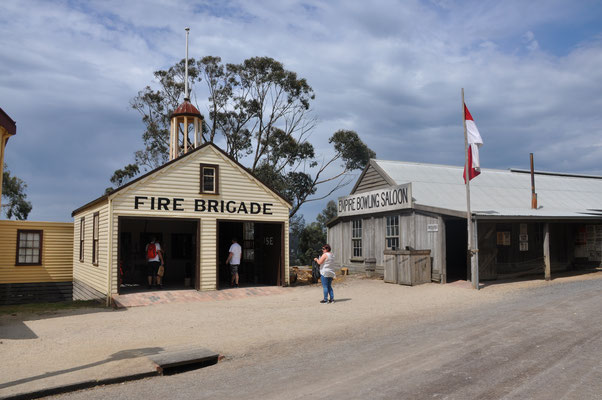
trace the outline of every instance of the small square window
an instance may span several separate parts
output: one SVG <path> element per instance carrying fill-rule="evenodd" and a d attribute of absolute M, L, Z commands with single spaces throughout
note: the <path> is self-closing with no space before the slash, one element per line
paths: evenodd
<path fill-rule="evenodd" d="M 18 230 L 17 235 L 17 250 L 16 265 L 42 265 L 42 248 L 43 240 L 42 242 L 43 231 L 39 230 L 32 231 Z"/>

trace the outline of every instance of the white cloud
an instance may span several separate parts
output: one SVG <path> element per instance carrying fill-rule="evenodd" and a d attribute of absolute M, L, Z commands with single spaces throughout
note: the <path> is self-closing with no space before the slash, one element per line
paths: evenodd
<path fill-rule="evenodd" d="M 527 165 L 529 152 L 534 152 L 539 169 L 601 173 L 600 160 L 602 69 L 602 43 L 599 31 L 576 37 L 557 55 L 541 45 L 558 24 L 589 17 L 599 9 L 586 3 L 580 6 L 566 1 L 403 1 L 275 1 L 176 2 L 166 1 L 125 2 L 116 0 L 91 2 L 6 1 L 0 16 L 0 95 L 1 106 L 18 122 L 18 134 L 8 145 L 7 160 L 12 171 L 27 181 L 34 206 L 33 219 L 68 219 L 71 210 L 102 193 L 113 170 L 131 161 L 132 153 L 140 147 L 141 125 L 135 111 L 129 109 L 129 100 L 152 79 L 152 71 L 172 65 L 184 56 L 184 26 L 190 26 L 190 56 L 219 55 L 226 62 L 239 62 L 251 56 L 272 56 L 308 80 L 317 94 L 313 109 L 321 122 L 311 138 L 319 154 L 329 154 L 327 139 L 336 129 L 355 129 L 380 158 L 453 164 L 463 163 L 460 87 L 465 87 L 467 101 L 485 141 L 481 155 L 483 167 L 498 168 Z M 326 202 L 307 207 L 308 222 Z M 57 214 L 56 200 L 64 197 L 65 211 Z M 206 95 L 200 86 L 194 92 L 202 104 Z"/>

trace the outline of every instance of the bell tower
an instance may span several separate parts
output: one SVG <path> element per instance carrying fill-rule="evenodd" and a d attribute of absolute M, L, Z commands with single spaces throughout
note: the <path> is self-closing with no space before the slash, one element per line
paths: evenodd
<path fill-rule="evenodd" d="M 185 94 L 184 101 L 174 112 L 171 117 L 170 132 L 170 150 L 169 161 L 175 159 L 200 145 L 202 124 L 202 116 L 196 107 L 190 103 L 188 88 L 188 38 L 190 28 L 185 28 L 186 34 L 185 82 Z"/>

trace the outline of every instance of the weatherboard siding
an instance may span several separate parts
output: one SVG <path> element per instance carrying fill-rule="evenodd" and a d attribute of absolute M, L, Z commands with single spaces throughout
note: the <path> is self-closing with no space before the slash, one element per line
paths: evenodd
<path fill-rule="evenodd" d="M 282 221 L 288 218 L 288 207 L 285 202 L 231 161 L 213 148 L 209 146 L 202 149 L 193 155 L 171 165 L 119 192 L 113 200 L 113 212 L 120 215 L 161 217 L 210 218 L 247 220 Z M 195 210 L 195 202 L 197 200 L 235 201 L 237 206 L 243 201 L 248 205 L 252 202 L 273 204 L 270 208 L 271 215 L 258 214 L 201 212 Z M 219 165 L 219 194 L 200 194 L 200 163 Z M 170 199 L 170 205 L 169 210 L 150 210 L 150 197 L 162 197 Z M 181 204 L 184 211 L 173 211 L 173 198 L 180 198 L 184 199 Z M 136 196 L 147 197 L 138 209 L 134 208 Z"/>
<path fill-rule="evenodd" d="M 342 267 L 347 267 L 353 272 L 360 273 L 365 271 L 367 260 L 375 259 L 375 269 L 377 274 L 382 274 L 384 270 L 384 254 L 386 243 L 386 216 L 398 215 L 399 219 L 399 239 L 400 249 L 404 249 L 408 246 L 417 250 L 431 250 L 433 278 L 437 278 L 441 276 L 445 259 L 444 248 L 444 232 L 443 220 L 438 216 L 406 212 L 400 213 L 391 213 L 386 215 L 358 217 L 344 220 L 328 228 L 328 239 L 333 249 L 336 263 Z M 352 221 L 362 218 L 362 257 L 354 258 L 352 244 Z M 439 230 L 432 232 L 428 232 L 427 228 L 429 224 L 437 224 Z"/>
<path fill-rule="evenodd" d="M 71 282 L 73 274 L 72 263 L 73 227 L 71 223 L 24 221 L 0 220 L 0 284 L 55 282 Z M 17 230 L 42 230 L 42 265 L 16 265 L 17 247 Z"/>
<path fill-rule="evenodd" d="M 444 228 L 442 218 L 436 216 L 417 213 L 415 215 L 415 244 L 413 247 L 417 250 L 430 250 L 432 271 L 432 275 L 440 276 L 442 269 L 443 258 L 442 257 L 442 243 L 443 237 L 440 233 Z M 428 231 L 428 225 L 437 225 L 437 231 Z"/>
<path fill-rule="evenodd" d="M 107 285 L 108 281 L 108 220 L 109 214 L 107 201 L 87 209 L 78 214 L 74 215 L 73 243 L 72 253 L 73 277 L 74 281 L 82 283 L 99 292 L 104 294 L 108 293 Z M 99 257 L 97 265 L 94 265 L 92 261 L 93 237 L 93 216 L 97 211 L 99 214 Z M 84 256 L 83 261 L 80 261 L 80 228 L 81 218 L 85 218 L 84 227 Z"/>
<path fill-rule="evenodd" d="M 365 173 L 358 184 L 353 193 L 360 193 L 383 188 L 388 188 L 391 186 L 373 166 L 369 165 Z"/>
<path fill-rule="evenodd" d="M 114 294 L 118 293 L 118 244 L 119 217 L 128 217 L 182 219 L 197 219 L 200 225 L 200 247 L 199 252 L 200 274 L 199 278 L 200 290 L 215 290 L 217 283 L 217 220 L 268 222 L 284 222 L 284 275 L 285 283 L 289 282 L 288 204 L 234 162 L 212 147 L 208 146 L 136 182 L 116 193 L 101 205 L 83 210 L 75 216 L 74 264 L 79 264 L 77 278 L 92 288 L 104 293 Z M 213 164 L 219 167 L 218 186 L 220 194 L 200 194 L 200 164 Z M 91 262 L 92 230 L 92 215 L 101 209 L 100 235 L 101 239 L 99 265 L 94 267 Z M 205 207 L 209 200 L 229 202 L 234 200 L 237 213 L 221 212 L 221 202 L 217 212 L 195 211 L 195 203 L 196 199 L 205 201 Z M 84 263 L 79 262 L 79 221 L 82 216 L 86 216 L 86 245 Z M 155 198 L 155 203 L 159 197 L 171 200 L 168 209 L 151 209 L 151 198 Z M 250 214 L 250 203 L 262 204 L 261 213 Z M 173 198 L 183 199 L 179 204 L 182 211 L 174 210 Z M 110 237 L 111 243 L 111 254 L 109 266 L 108 243 Z M 263 213 L 263 203 L 269 204 L 267 214 Z M 243 201 L 247 208 L 247 214 L 239 207 Z M 109 230 L 109 212 L 111 216 L 111 229 Z M 112 271 L 109 284 L 108 268 Z M 138 209 L 134 208 L 138 197 Z"/>

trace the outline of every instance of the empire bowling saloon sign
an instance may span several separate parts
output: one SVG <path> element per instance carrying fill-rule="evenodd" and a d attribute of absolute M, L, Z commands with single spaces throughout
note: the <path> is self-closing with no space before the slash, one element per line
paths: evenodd
<path fill-rule="evenodd" d="M 339 198 L 338 203 L 338 216 L 349 216 L 356 215 L 389 211 L 400 209 L 411 208 L 412 203 L 411 184 L 406 184 L 384 189 L 380 189 Z"/>

